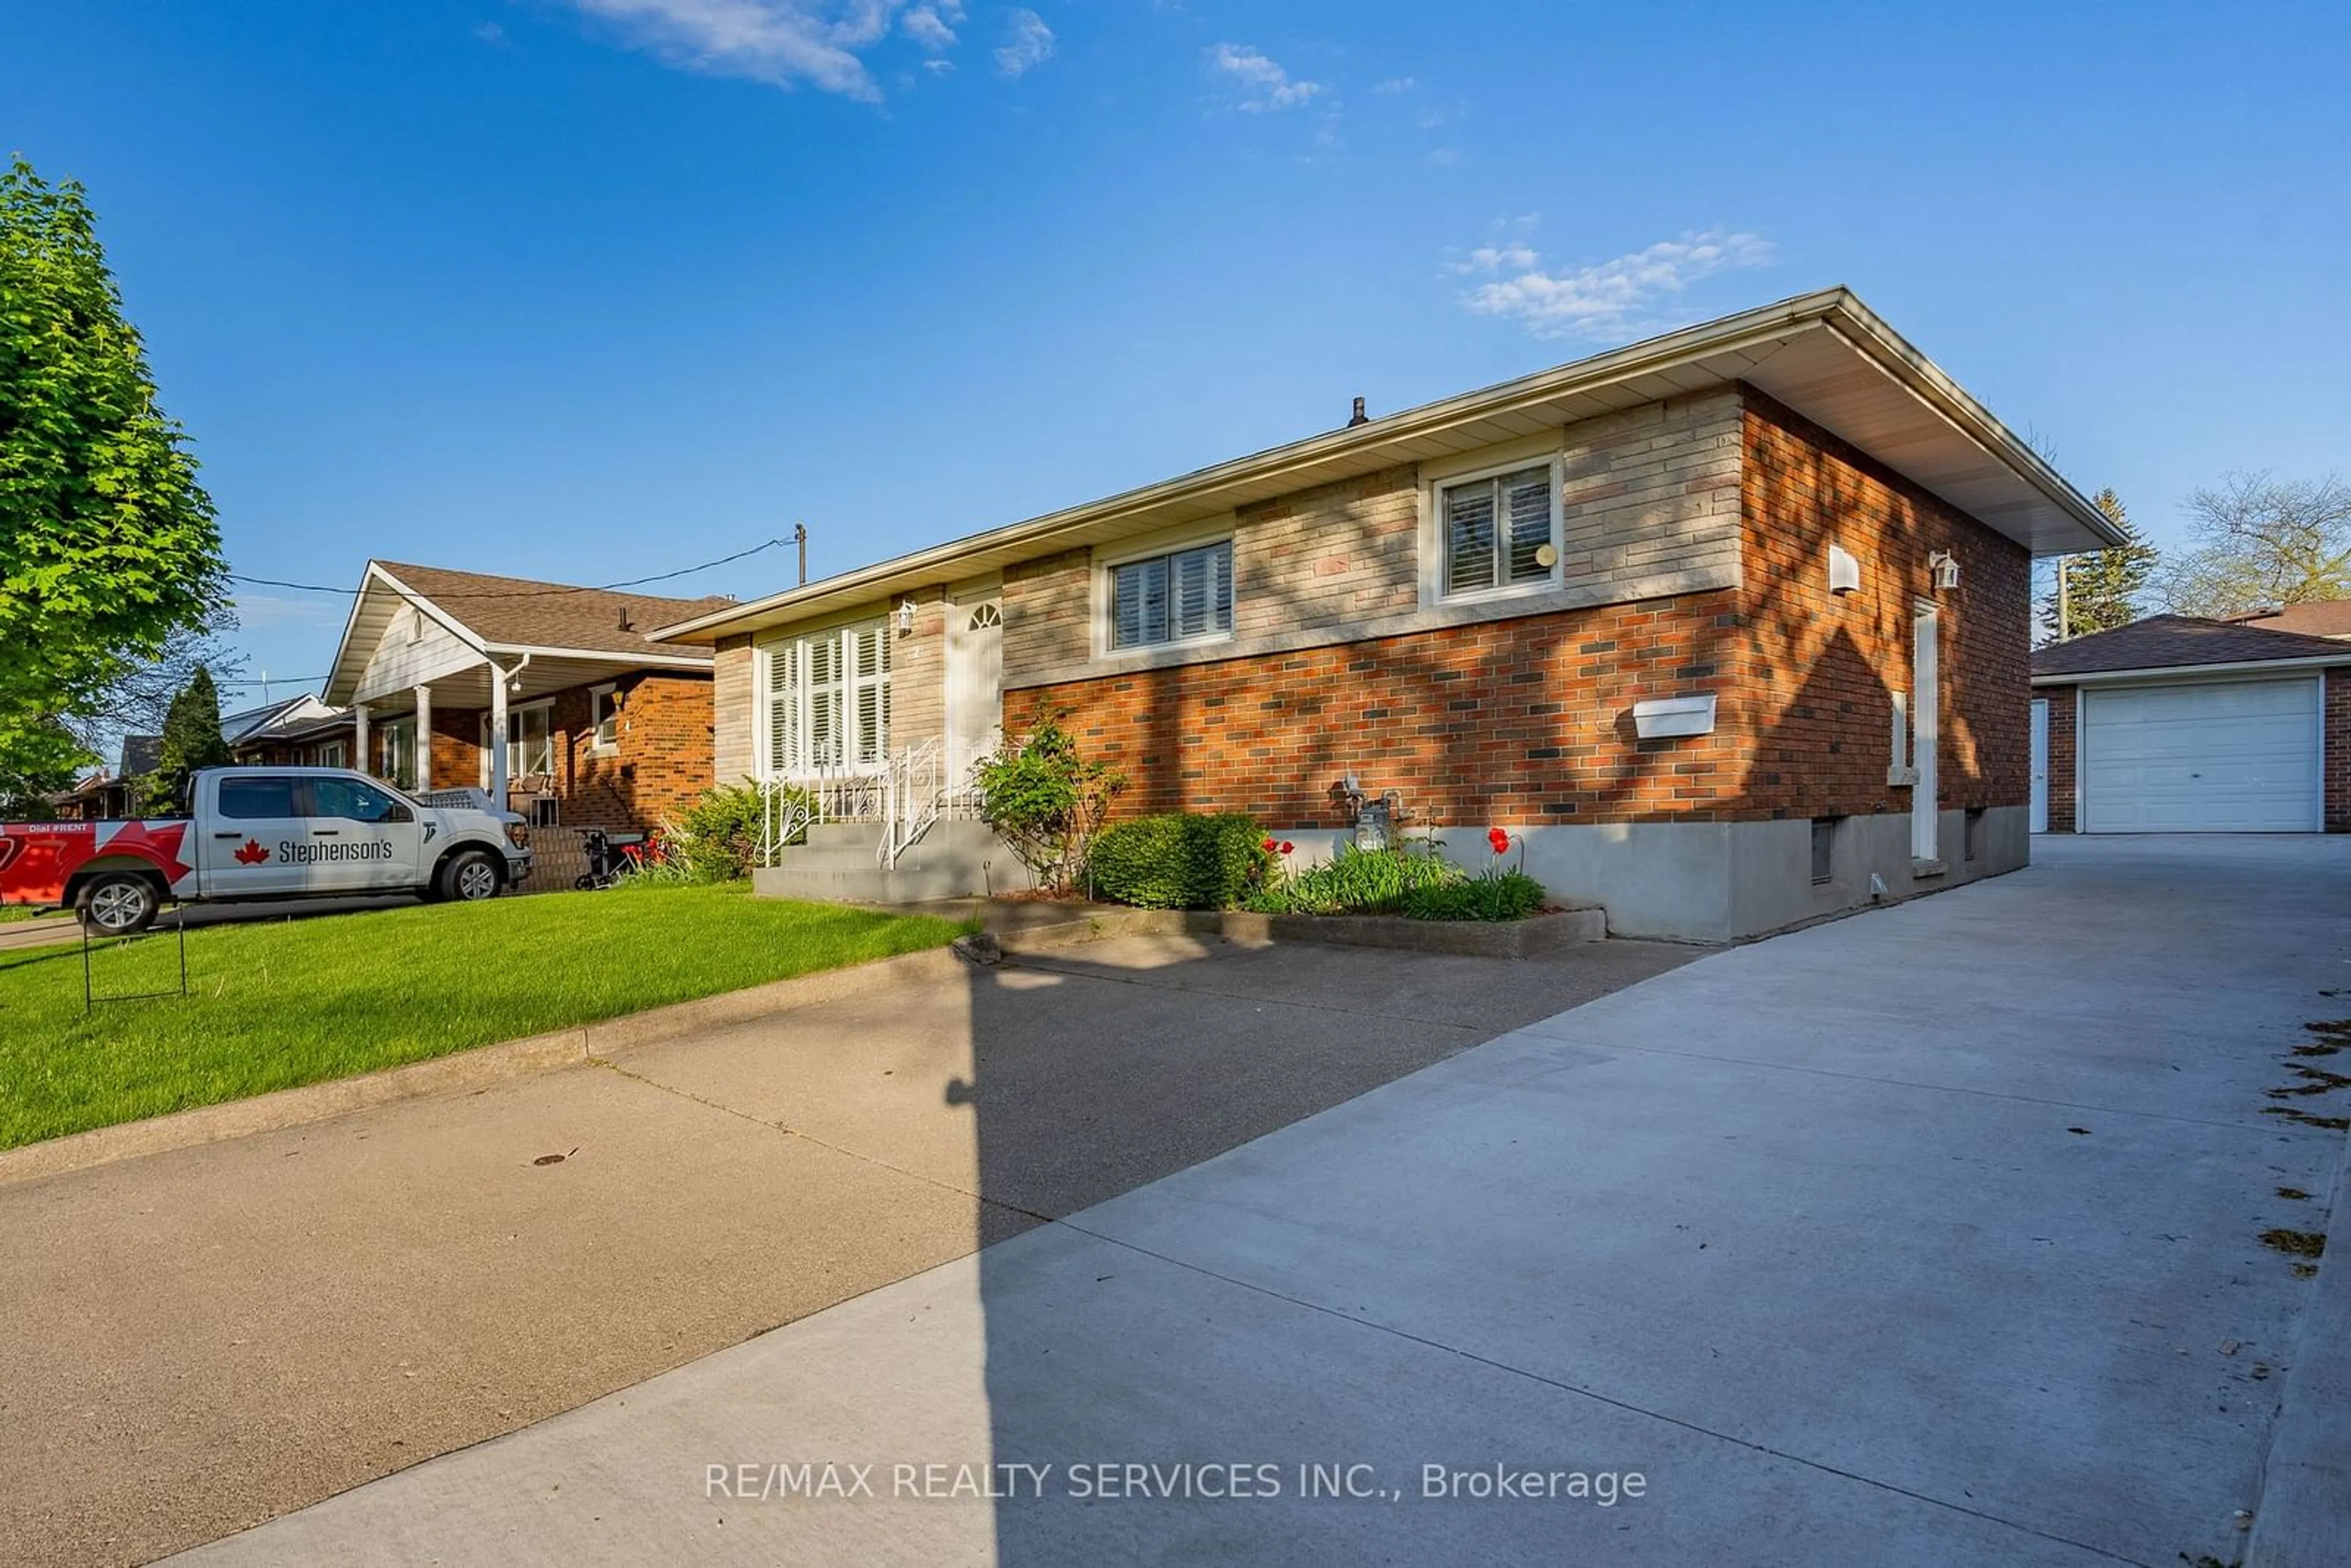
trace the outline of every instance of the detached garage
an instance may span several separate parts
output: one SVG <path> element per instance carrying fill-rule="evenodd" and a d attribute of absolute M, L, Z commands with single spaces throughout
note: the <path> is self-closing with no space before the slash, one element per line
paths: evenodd
<path fill-rule="evenodd" d="M 2033 656 L 2032 816 L 2035 831 L 2101 832 L 2308 832 L 2351 830 L 2351 758 L 2336 755 L 2351 745 L 2351 643 L 2185 617 L 2160 616 L 2038 650 Z"/>

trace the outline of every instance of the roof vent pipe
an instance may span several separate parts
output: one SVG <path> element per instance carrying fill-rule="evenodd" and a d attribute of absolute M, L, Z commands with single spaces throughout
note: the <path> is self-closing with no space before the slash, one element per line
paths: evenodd
<path fill-rule="evenodd" d="M 1360 395 L 1353 400 L 1351 417 L 1348 422 L 1348 427 L 1352 428 L 1369 422 L 1369 417 L 1366 413 L 1365 399 Z"/>

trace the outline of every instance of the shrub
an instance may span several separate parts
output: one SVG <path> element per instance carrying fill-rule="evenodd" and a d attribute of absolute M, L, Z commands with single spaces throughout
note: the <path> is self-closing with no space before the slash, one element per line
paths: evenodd
<path fill-rule="evenodd" d="M 1124 775 L 1103 762 L 1082 759 L 1074 738 L 1060 725 L 1058 715 L 1043 715 L 1025 738 L 979 763 L 974 771 L 982 794 L 982 817 L 1008 844 L 1043 886 L 1055 892 L 1068 892 L 1086 859 L 1088 847 L 1111 802 L 1127 783 Z"/>
<path fill-rule="evenodd" d="M 763 799 L 756 787 L 745 786 L 717 786 L 705 792 L 667 828 L 671 865 L 684 868 L 685 881 L 717 882 L 741 879 L 758 863 L 765 817 Z"/>
<path fill-rule="evenodd" d="M 1466 873 L 1429 851 L 1416 852 L 1401 844 L 1369 851 L 1343 844 L 1332 861 L 1265 885 L 1250 902 L 1249 908 L 1267 913 L 1395 915 L 1404 912 L 1406 902 L 1415 892 L 1464 880 Z"/>
<path fill-rule="evenodd" d="M 1416 888 L 1405 898 L 1403 911 L 1408 917 L 1419 920 L 1507 921 L 1526 918 L 1542 906 L 1546 894 L 1541 885 L 1520 871 L 1498 869 L 1472 877 Z"/>
<path fill-rule="evenodd" d="M 1245 900 L 1265 877 L 1273 859 L 1263 847 L 1264 831 L 1248 814 L 1197 814 L 1178 812 L 1131 820 L 1106 827 L 1093 841 L 1088 861 L 1090 879 L 1097 892 L 1124 903 L 1148 908 L 1225 908 Z"/>

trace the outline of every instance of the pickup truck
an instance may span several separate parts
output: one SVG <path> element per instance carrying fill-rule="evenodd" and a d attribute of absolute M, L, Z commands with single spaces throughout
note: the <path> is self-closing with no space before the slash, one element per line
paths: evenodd
<path fill-rule="evenodd" d="M 183 815 L 131 821 L 0 823 L 0 903 L 69 907 L 95 932 L 125 936 L 149 927 L 165 901 L 200 902 L 341 896 L 408 891 L 431 899 L 488 899 L 528 877 L 532 862 L 527 826 L 517 814 L 488 810 L 486 800 L 466 791 L 466 805 L 432 805 L 357 772 L 339 768 L 241 767 L 199 770 L 187 781 Z"/>

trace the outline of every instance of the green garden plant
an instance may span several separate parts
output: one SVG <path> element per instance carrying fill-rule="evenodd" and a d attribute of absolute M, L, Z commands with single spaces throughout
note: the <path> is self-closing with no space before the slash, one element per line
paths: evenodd
<path fill-rule="evenodd" d="M 1203 814 L 1176 812 L 1130 820 L 1107 827 L 1094 840 L 1089 857 L 1089 877 L 1096 893 L 1142 908 L 1221 909 L 1241 904 L 1264 883 L 1276 860 L 1261 828 L 1246 813 Z"/>
<path fill-rule="evenodd" d="M 1040 886 L 1059 894 L 1071 891 L 1086 862 L 1090 844 L 1115 797 L 1126 788 L 1125 775 L 1103 762 L 1083 758 L 1074 737 L 1061 725 L 1061 714 L 1041 714 L 1025 737 L 979 763 L 974 772 L 982 793 L 982 818 L 1019 855 Z"/>

